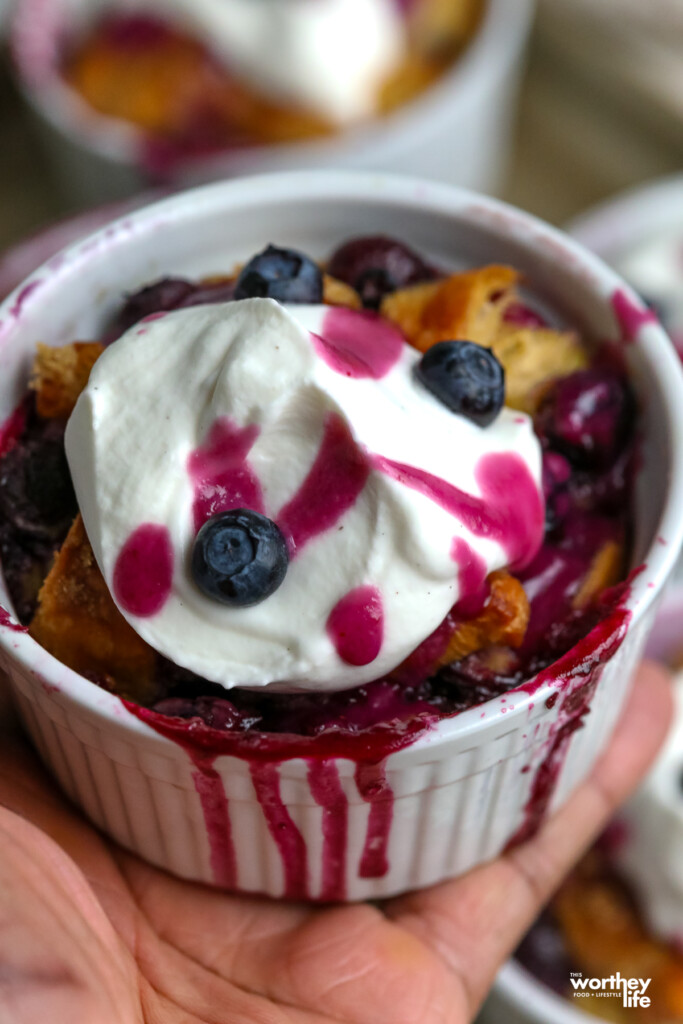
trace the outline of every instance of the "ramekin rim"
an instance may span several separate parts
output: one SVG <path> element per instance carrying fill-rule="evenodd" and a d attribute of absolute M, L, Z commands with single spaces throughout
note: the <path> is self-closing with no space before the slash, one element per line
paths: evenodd
<path fill-rule="evenodd" d="M 320 200 L 331 198 L 390 204 L 461 217 L 501 231 L 501 220 L 506 221 L 506 232 L 531 249 L 545 246 L 547 259 L 559 259 L 561 254 L 590 278 L 598 295 L 605 299 L 622 289 L 635 304 L 642 302 L 614 271 L 572 239 L 533 216 L 503 202 L 462 188 L 395 175 L 353 171 L 311 170 L 264 174 L 201 186 L 166 198 L 127 214 L 66 249 L 39 268 L 0 305 L 0 345 L 11 332 L 13 311 L 17 304 L 34 302 L 47 279 L 54 286 L 84 259 L 90 259 L 101 241 L 111 246 L 116 238 L 132 238 L 139 227 L 162 224 L 175 209 L 188 218 L 199 202 L 210 206 L 226 192 L 234 206 L 248 198 L 253 204 L 273 199 L 273 182 L 278 181 L 278 203 L 305 197 Z M 683 508 L 683 458 L 673 459 L 669 471 L 669 490 L 656 535 L 646 554 L 646 569 L 635 578 L 622 606 L 631 613 L 628 629 L 643 616 L 660 593 L 673 568 L 683 537 L 683 516 L 675 515 L 675 508 Z M 97 714 L 121 723 L 121 702 L 51 656 L 30 636 L 0 622 L 0 649 L 24 668 L 62 691 L 63 695 Z M 550 679 L 536 689 L 508 691 L 504 705 L 498 697 L 440 721 L 416 739 L 408 749 L 435 748 L 456 737 L 484 731 L 499 724 L 504 713 L 508 725 L 544 701 L 558 688 Z M 674 448 L 683 446 L 683 402 L 676 401 L 683 393 L 683 370 L 662 327 L 654 322 L 639 326 L 633 341 L 645 349 L 663 395 Z M 151 728 L 127 711 L 126 728 L 160 738 Z M 59 672 L 59 685 L 36 670 L 36 661 L 42 661 Z M 520 697 L 513 706 L 509 701 L 513 694 Z"/>

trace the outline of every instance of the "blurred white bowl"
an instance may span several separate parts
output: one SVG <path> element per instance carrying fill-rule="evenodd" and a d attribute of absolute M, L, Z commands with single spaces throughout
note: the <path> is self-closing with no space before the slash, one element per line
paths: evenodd
<path fill-rule="evenodd" d="M 683 360 L 683 174 L 678 174 L 656 180 L 629 190 L 586 212 L 566 227 L 567 232 L 610 265 L 649 301 L 653 303 Z M 675 584 L 683 587 L 683 559 L 675 572 Z"/>
<path fill-rule="evenodd" d="M 580 242 L 614 267 L 629 253 L 659 236 L 666 236 L 679 228 L 683 240 L 683 175 L 677 174 L 633 188 L 589 210 L 572 221 L 565 230 Z M 681 280 L 683 289 L 683 260 L 681 266 Z"/>
<path fill-rule="evenodd" d="M 580 216 L 567 227 L 568 233 L 618 270 L 629 256 L 660 237 L 669 237 L 679 229 L 683 244 L 683 175 L 675 175 L 629 190 Z M 509 961 L 499 972 L 494 988 L 485 1005 L 477 1024 L 594 1024 L 596 1017 L 583 1012 L 573 1003 L 556 994 L 515 961 Z M 683 653 L 683 588 L 680 581 L 681 568 L 679 564 L 678 583 L 665 598 L 648 642 L 646 654 L 666 662 Z M 683 294 L 683 258 L 681 264 L 681 290 Z"/>
<path fill-rule="evenodd" d="M 388 116 L 328 140 L 273 146 L 260 146 L 176 163 L 164 178 L 166 184 L 181 186 L 242 174 L 291 168 L 355 168 L 398 171 L 490 192 L 501 186 L 509 152 L 516 100 L 525 47 L 535 5 L 534 0 L 487 0 L 485 17 L 469 48 L 447 73 L 422 96 Z M 60 45 L 63 40 L 65 19 L 82 7 L 84 0 L 18 0 L 11 32 L 11 44 L 21 88 L 38 121 L 50 157 L 66 194 L 84 203 L 95 203 L 123 196 L 151 183 L 141 158 L 144 135 L 129 125 L 95 113 L 65 84 L 59 72 Z M 113 0 L 96 0 L 101 7 Z M 90 10 L 95 0 L 87 0 Z"/>
<path fill-rule="evenodd" d="M 477 1024 L 596 1024 L 596 1017 L 576 1008 L 574 1004 L 555 993 L 514 961 L 509 961 L 498 974 L 494 988 L 477 1020 Z"/>

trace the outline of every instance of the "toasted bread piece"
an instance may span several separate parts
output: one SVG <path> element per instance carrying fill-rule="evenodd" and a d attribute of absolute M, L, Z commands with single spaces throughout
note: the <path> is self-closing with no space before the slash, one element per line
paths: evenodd
<path fill-rule="evenodd" d="M 154 677 L 156 656 L 152 648 L 141 639 L 116 608 L 94 556 L 80 515 L 78 515 L 39 593 L 39 605 L 29 629 L 33 638 L 58 659 L 77 672 L 89 672 L 96 676 L 111 677 L 116 681 L 118 693 L 141 703 L 153 700 L 155 695 Z"/>
<path fill-rule="evenodd" d="M 506 405 L 531 414 L 536 410 L 546 384 L 556 378 L 586 367 L 589 362 L 588 354 L 576 333 L 541 327 L 525 327 L 505 321 L 505 311 L 516 300 L 515 287 L 519 274 L 509 267 L 493 265 L 464 274 L 456 274 L 442 281 L 426 283 L 398 291 L 386 297 L 382 304 L 382 313 L 400 328 L 410 343 L 423 352 L 442 340 L 469 340 L 492 349 L 504 367 L 506 376 Z"/>
<path fill-rule="evenodd" d="M 519 277 L 518 272 L 507 266 L 490 265 L 476 270 L 452 275 L 442 280 L 413 286 L 388 295 L 382 302 L 381 314 L 396 324 L 413 346 L 424 352 L 437 342 L 445 340 L 469 340 L 490 347 L 498 334 L 505 310 L 515 298 L 514 287 Z"/>
<path fill-rule="evenodd" d="M 51 419 L 68 419 L 79 396 L 87 384 L 92 367 L 103 351 L 104 346 L 96 342 L 76 342 L 55 348 L 38 344 L 29 386 L 36 392 L 36 410 L 41 417 Z"/>
<path fill-rule="evenodd" d="M 361 302 L 360 297 L 353 287 L 346 283 L 335 278 L 328 274 L 324 274 L 323 281 L 323 302 L 328 305 L 336 306 L 340 306 L 352 309 L 361 309 Z"/>
<path fill-rule="evenodd" d="M 418 96 L 438 80 L 449 64 L 450 60 L 438 59 L 422 52 L 413 52 L 405 56 L 398 66 L 382 84 L 378 99 L 378 113 L 383 114 L 390 113 Z"/>
<path fill-rule="evenodd" d="M 623 576 L 625 558 L 623 546 L 615 541 L 607 541 L 600 549 L 595 556 L 586 575 L 573 599 L 573 606 L 577 609 L 582 609 L 588 606 L 592 600 L 606 589 L 615 585 Z"/>
<path fill-rule="evenodd" d="M 523 641 L 529 620 L 529 603 L 521 583 L 506 571 L 498 571 L 489 575 L 490 597 L 481 613 L 474 618 L 458 623 L 438 664 L 442 665 L 457 661 L 476 651 L 495 646 L 519 647 Z"/>
<path fill-rule="evenodd" d="M 570 331 L 559 331 L 546 328 L 526 328 L 502 323 L 490 347 L 505 369 L 506 385 L 506 406 L 531 414 L 536 411 L 547 384 L 556 378 L 566 376 L 589 365 L 589 356 L 578 335 Z"/>

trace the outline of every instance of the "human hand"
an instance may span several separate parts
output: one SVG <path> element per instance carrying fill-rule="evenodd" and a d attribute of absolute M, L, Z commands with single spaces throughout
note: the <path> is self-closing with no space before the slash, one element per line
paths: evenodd
<path fill-rule="evenodd" d="M 266 1024 L 461 1024 L 471 1022 L 497 971 L 561 879 L 643 776 L 664 736 L 672 705 L 665 671 L 645 664 L 640 670 L 626 710 L 608 750 L 589 778 L 533 840 L 456 880 L 376 905 L 317 907 L 230 895 L 176 879 L 129 855 L 89 826 L 59 793 L 20 734 L 6 730 L 0 755 L 0 1020 L 5 1024 Z"/>

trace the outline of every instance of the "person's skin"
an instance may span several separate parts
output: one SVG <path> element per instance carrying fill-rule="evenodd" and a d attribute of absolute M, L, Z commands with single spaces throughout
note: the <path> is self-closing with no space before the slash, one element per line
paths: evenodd
<path fill-rule="evenodd" d="M 5 726 L 0 755 L 0 1021 L 4 1024 L 320 1024 L 465 1024 L 472 1020 L 497 971 L 560 880 L 644 774 L 664 736 L 671 710 L 666 672 L 651 665 L 641 668 L 625 714 L 608 749 L 589 779 L 533 840 L 457 880 L 377 905 L 314 907 L 230 895 L 178 880 L 147 865 L 104 839 L 62 798 L 21 736 Z"/>

